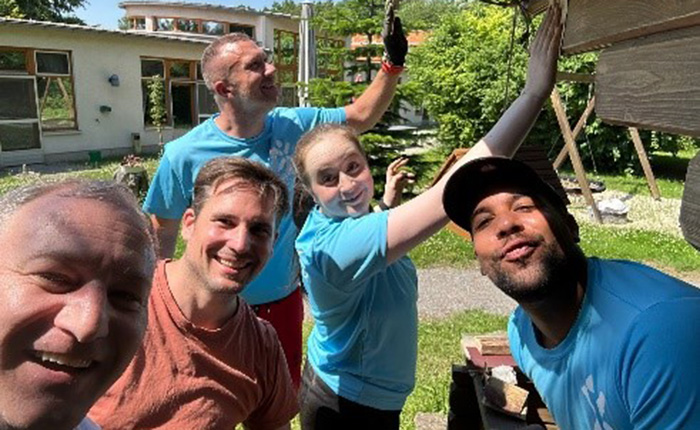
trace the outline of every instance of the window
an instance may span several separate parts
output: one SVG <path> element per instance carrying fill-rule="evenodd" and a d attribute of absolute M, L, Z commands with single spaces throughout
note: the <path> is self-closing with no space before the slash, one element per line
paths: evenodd
<path fill-rule="evenodd" d="M 170 77 L 174 79 L 181 78 L 191 78 L 190 63 L 189 61 L 171 61 L 169 71 L 170 69 Z"/>
<path fill-rule="evenodd" d="M 136 30 L 145 30 L 146 28 L 146 21 L 144 17 L 133 17 L 129 19 L 130 23 L 130 28 Z"/>
<path fill-rule="evenodd" d="M 198 101 L 198 123 L 201 123 L 218 112 L 218 107 L 216 104 L 214 96 L 212 92 L 208 89 L 204 83 L 197 83 Z"/>
<path fill-rule="evenodd" d="M 71 55 L 69 51 L 53 51 L 28 48 L 0 48 L 0 147 L 2 151 L 9 151 L 33 149 L 40 149 L 42 131 L 51 131 L 73 129 L 77 129 Z"/>
<path fill-rule="evenodd" d="M 230 23 L 229 26 L 229 33 L 233 33 L 237 32 L 239 33 L 243 33 L 247 35 L 252 39 L 254 39 L 254 27 L 234 23 Z"/>
<path fill-rule="evenodd" d="M 144 123 L 148 126 L 152 126 L 154 125 L 151 119 L 150 111 L 152 106 L 150 95 L 150 86 L 152 81 L 157 81 L 161 83 L 162 87 L 162 96 L 161 103 L 164 109 L 166 106 L 166 88 L 167 90 L 165 71 L 165 61 L 160 59 L 141 59 L 142 94 L 142 99 L 144 118 Z M 166 125 L 168 122 L 166 118 Z"/>
<path fill-rule="evenodd" d="M 224 35 L 224 24 L 220 22 L 210 21 L 203 21 L 202 23 L 203 33 L 210 35 Z"/>
<path fill-rule="evenodd" d="M 274 44 L 275 48 L 274 57 L 274 65 L 277 70 L 276 77 L 276 82 L 280 88 L 281 92 L 281 96 L 279 102 L 279 106 L 292 107 L 298 105 L 296 85 L 298 74 L 298 62 L 299 38 L 297 33 L 274 29 Z"/>
<path fill-rule="evenodd" d="M 42 129 L 46 131 L 72 129 L 76 128 L 74 101 L 74 92 L 70 67 L 70 55 L 66 52 L 35 51 L 37 89 L 39 97 L 39 106 Z"/>
<path fill-rule="evenodd" d="M 0 50 L 0 73 L 5 74 L 27 74 L 26 52 L 22 51 Z"/>
<path fill-rule="evenodd" d="M 2 151 L 10 151 L 26 149 L 37 149 L 41 147 L 39 118 L 38 114 L 35 81 L 33 76 L 0 76 L 0 147 Z"/>
<path fill-rule="evenodd" d="M 148 96 L 149 92 L 149 83 L 154 78 L 162 83 L 164 96 L 161 102 L 167 113 L 166 125 L 178 128 L 190 128 L 200 123 L 218 111 L 213 97 L 206 87 L 201 76 L 201 68 L 198 62 L 185 60 L 147 58 L 142 58 L 141 62 L 144 123 L 147 127 L 153 125 L 149 114 L 151 102 Z"/>
<path fill-rule="evenodd" d="M 156 18 L 155 21 L 155 30 L 158 31 L 174 31 L 175 27 L 175 20 L 172 18 Z"/>
<path fill-rule="evenodd" d="M 177 29 L 184 32 L 199 33 L 199 26 L 197 20 L 187 19 L 177 19 Z"/>

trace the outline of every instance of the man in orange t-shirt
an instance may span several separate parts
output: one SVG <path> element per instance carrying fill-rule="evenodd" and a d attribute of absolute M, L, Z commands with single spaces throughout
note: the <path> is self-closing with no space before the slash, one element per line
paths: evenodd
<path fill-rule="evenodd" d="M 210 161 L 201 170 L 194 185 L 193 202 L 182 218 L 182 237 L 187 243 L 183 257 L 177 261 L 163 260 L 157 267 L 149 305 L 148 327 L 143 344 L 123 375 L 95 405 L 88 415 L 105 429 L 232 429 L 241 422 L 249 429 L 287 429 L 298 408 L 294 389 L 282 350 L 274 330 L 267 322 L 258 319 L 239 294 L 264 265 L 271 254 L 279 222 L 288 207 L 287 190 L 278 177 L 262 165 L 238 157 L 222 157 Z"/>

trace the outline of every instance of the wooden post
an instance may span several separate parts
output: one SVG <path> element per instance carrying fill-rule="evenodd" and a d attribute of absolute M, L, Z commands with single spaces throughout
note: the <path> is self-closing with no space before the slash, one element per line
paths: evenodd
<path fill-rule="evenodd" d="M 559 92 L 555 87 L 552 92 L 550 98 L 557 117 L 558 122 L 563 135 L 568 152 L 571 158 L 578 184 L 587 203 L 591 208 L 594 218 L 598 223 L 602 223 L 602 218 L 591 192 L 589 183 L 586 177 L 584 168 L 573 136 Z"/>
<path fill-rule="evenodd" d="M 589 101 L 586 108 L 583 113 L 575 127 L 573 131 L 572 136 L 573 140 L 575 141 L 580 132 L 581 132 L 594 108 L 595 104 L 595 95 Z M 568 149 L 566 143 L 556 158 L 553 164 L 555 170 L 558 170 L 561 165 L 565 160 L 568 153 Z"/>
<path fill-rule="evenodd" d="M 656 200 L 660 200 L 660 193 L 650 164 L 646 152 L 644 148 L 637 128 L 630 126 L 629 131 L 636 150 L 645 175 L 647 180 L 652 197 Z"/>

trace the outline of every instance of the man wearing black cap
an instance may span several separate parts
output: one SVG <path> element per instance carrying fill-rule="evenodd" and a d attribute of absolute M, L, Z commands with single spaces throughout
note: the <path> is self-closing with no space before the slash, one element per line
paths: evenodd
<path fill-rule="evenodd" d="M 555 191 L 524 163 L 504 158 L 489 157 L 472 161 L 459 168 L 448 181 L 443 196 L 444 207 L 451 220 L 471 233 L 482 273 L 520 305 L 511 317 L 508 328 L 511 352 L 519 366 L 533 381 L 561 429 L 700 429 L 700 338 L 695 332 L 700 325 L 700 289 L 638 263 L 585 257 L 578 244 L 578 226 Z"/>

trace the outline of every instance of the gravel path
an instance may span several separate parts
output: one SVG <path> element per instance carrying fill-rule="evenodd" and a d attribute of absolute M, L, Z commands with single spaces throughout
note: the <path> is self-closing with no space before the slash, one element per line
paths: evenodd
<path fill-rule="evenodd" d="M 420 319 L 442 319 L 464 310 L 481 309 L 487 312 L 496 314 L 507 315 L 517 306 L 516 302 L 503 293 L 487 278 L 481 275 L 478 269 L 466 268 L 453 268 L 446 267 L 440 268 L 418 269 L 419 290 L 418 309 Z M 700 280 L 693 273 L 692 276 L 681 276 L 685 281 L 700 287 Z M 311 320 L 308 304 L 305 299 L 305 318 Z M 680 274 L 671 274 L 677 276 Z"/>
<path fill-rule="evenodd" d="M 516 307 L 516 302 L 503 293 L 486 277 L 482 276 L 478 269 L 450 268 L 431 268 L 418 270 L 419 288 L 418 310 L 420 318 L 445 318 L 452 314 L 463 310 L 480 309 L 493 313 L 507 315 Z"/>

